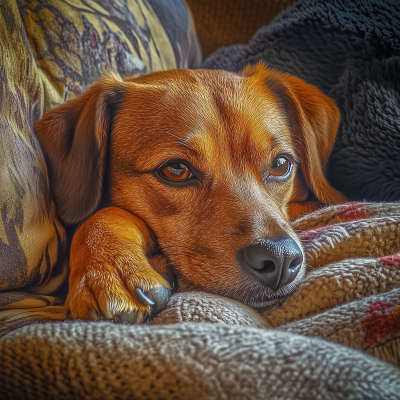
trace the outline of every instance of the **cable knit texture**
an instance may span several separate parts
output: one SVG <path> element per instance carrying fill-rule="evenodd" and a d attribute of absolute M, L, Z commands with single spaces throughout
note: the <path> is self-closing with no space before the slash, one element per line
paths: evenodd
<path fill-rule="evenodd" d="M 118 325 L 104 322 L 98 323 L 73 322 L 36 325 L 24 328 L 0 340 L 2 354 L 8 366 L 0 365 L 0 396 L 4 399 L 108 399 L 266 399 L 360 399 L 383 400 L 400 398 L 400 371 L 396 368 L 357 351 L 316 339 L 276 331 L 245 327 L 188 323 L 157 327 Z"/>

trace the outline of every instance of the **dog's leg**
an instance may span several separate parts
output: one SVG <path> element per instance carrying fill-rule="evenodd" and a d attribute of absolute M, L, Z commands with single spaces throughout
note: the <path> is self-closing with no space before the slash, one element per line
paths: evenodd
<path fill-rule="evenodd" d="M 152 302 L 144 293 L 150 290 L 157 292 L 157 288 L 169 288 L 167 281 L 157 272 L 153 269 L 147 257 L 155 248 L 155 242 L 152 233 L 143 220 L 124 210 L 114 207 L 101 209 L 80 226 L 75 235 L 71 244 L 69 291 L 66 306 L 67 313 L 71 318 L 88 320 L 111 319 L 117 321 L 139 323 L 146 319 L 150 313 Z"/>

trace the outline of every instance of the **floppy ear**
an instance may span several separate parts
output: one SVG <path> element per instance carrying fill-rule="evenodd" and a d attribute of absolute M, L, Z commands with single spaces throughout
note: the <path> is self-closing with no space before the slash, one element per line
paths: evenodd
<path fill-rule="evenodd" d="M 59 217 L 66 223 L 78 223 L 94 212 L 100 200 L 106 161 L 108 137 L 112 129 L 114 117 L 124 94 L 124 82 L 116 75 L 109 73 L 90 87 L 88 91 L 79 97 L 65 103 L 46 113 L 43 118 L 35 123 L 34 130 L 39 140 L 46 157 L 49 171 L 50 186 L 52 190 Z"/>
<path fill-rule="evenodd" d="M 263 64 L 250 68 L 248 67 L 241 73 L 245 75 L 261 73 L 267 86 L 282 106 L 288 120 L 289 126 L 292 132 L 297 153 L 300 159 L 301 167 L 296 178 L 296 185 L 291 202 L 307 201 L 308 189 L 312 191 L 317 199 L 324 204 L 337 204 L 346 200 L 342 194 L 330 186 L 324 175 L 324 170 L 333 147 L 340 119 L 340 113 L 333 100 L 323 94 L 319 89 L 292 75 L 267 68 Z"/>

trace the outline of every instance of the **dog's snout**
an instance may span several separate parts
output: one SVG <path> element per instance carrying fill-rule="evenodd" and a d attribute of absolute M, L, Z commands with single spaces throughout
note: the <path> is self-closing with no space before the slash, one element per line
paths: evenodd
<path fill-rule="evenodd" d="M 246 246 L 240 249 L 238 253 L 238 260 L 242 268 L 243 268 L 260 282 L 264 285 L 275 291 L 292 282 L 296 277 L 301 268 L 303 260 L 302 251 L 293 239 L 289 237 L 286 237 L 275 240 L 271 240 L 265 239 L 258 243 Z"/>

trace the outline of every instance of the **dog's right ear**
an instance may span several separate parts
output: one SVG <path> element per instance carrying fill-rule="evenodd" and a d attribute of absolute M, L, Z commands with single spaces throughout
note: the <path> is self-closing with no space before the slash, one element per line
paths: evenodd
<path fill-rule="evenodd" d="M 111 132 L 115 116 L 124 97 L 125 84 L 119 76 L 109 73 L 90 87 L 88 91 L 80 96 L 61 105 L 46 113 L 34 126 L 34 130 L 39 140 L 46 157 L 50 182 L 59 217 L 66 223 L 78 223 L 90 215 L 96 208 L 100 200 L 106 162 L 108 138 Z"/>

